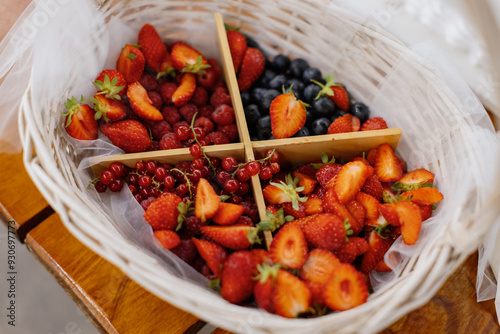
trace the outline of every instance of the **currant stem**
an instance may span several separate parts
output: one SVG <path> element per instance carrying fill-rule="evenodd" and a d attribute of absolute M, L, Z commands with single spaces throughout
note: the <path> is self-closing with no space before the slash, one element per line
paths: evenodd
<path fill-rule="evenodd" d="M 188 177 L 188 176 L 192 176 L 192 174 L 186 173 L 176 168 L 172 168 L 171 171 L 176 171 L 182 174 L 186 181 L 186 183 L 188 187 L 189 195 L 190 193 L 190 198 L 193 199 L 192 186 L 192 184 Z"/>
<path fill-rule="evenodd" d="M 275 152 L 275 149 L 273 149 L 273 151 L 267 156 L 261 159 L 257 160 L 251 160 L 247 162 L 243 163 L 240 163 L 236 165 L 231 166 L 236 168 L 236 169 L 232 174 L 231 172 L 231 177 L 235 177 L 239 169 L 243 168 L 244 167 L 249 163 L 253 161 L 261 163 L 268 160 L 272 157 Z"/>
<path fill-rule="evenodd" d="M 197 138 L 199 136 L 195 133 L 194 128 L 194 122 L 198 112 L 196 112 L 193 116 L 190 126 L 190 128 L 193 134 L 194 140 L 200 147 L 204 158 L 208 163 L 213 172 L 216 173 L 216 169 L 211 162 L 203 147 L 199 142 Z"/>

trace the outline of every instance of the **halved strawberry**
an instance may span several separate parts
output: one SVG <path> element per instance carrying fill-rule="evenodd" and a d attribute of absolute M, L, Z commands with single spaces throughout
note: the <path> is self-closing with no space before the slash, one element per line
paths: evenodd
<path fill-rule="evenodd" d="M 178 207 L 182 200 L 179 196 L 171 193 L 165 193 L 164 195 L 158 198 L 152 203 L 148 207 L 145 212 L 144 215 L 145 220 L 151 225 L 154 230 L 174 230 L 179 224 L 179 218 L 180 212 Z"/>
<path fill-rule="evenodd" d="M 116 64 L 117 71 L 121 73 L 125 77 L 127 84 L 133 83 L 139 80 L 144 72 L 145 64 L 146 60 L 143 54 L 139 49 L 134 46 L 127 44 L 122 50 L 117 61 L 117 66 Z"/>
<path fill-rule="evenodd" d="M 138 81 L 128 85 L 127 94 L 131 107 L 136 115 L 144 119 L 156 121 L 163 119 L 163 115 L 158 109 L 153 106 L 151 101 L 145 88 L 138 82 Z"/>
<path fill-rule="evenodd" d="M 266 204 L 281 204 L 287 202 L 291 202 L 291 197 L 285 192 L 280 188 L 274 185 L 267 185 L 263 190 L 263 194 Z"/>
<path fill-rule="evenodd" d="M 363 204 L 356 200 L 351 201 L 345 205 L 345 207 L 354 217 L 360 225 L 364 225 L 364 224 L 366 213 L 365 206 L 364 208 Z"/>
<path fill-rule="evenodd" d="M 318 197 L 318 196 L 314 194 L 310 194 L 306 202 L 304 202 L 304 210 L 306 215 L 311 215 L 324 212 L 323 204 L 323 200 Z"/>
<path fill-rule="evenodd" d="M 292 175 L 294 179 L 298 177 L 298 181 L 297 186 L 300 187 L 304 187 L 304 189 L 299 193 L 305 195 L 312 193 L 318 181 L 312 177 L 306 174 L 301 173 L 297 171 L 292 171 Z"/>
<path fill-rule="evenodd" d="M 299 196 L 299 192 L 304 189 L 301 187 L 297 187 L 298 179 L 293 179 L 291 175 L 287 174 L 285 177 L 285 181 L 276 182 L 272 182 L 263 189 L 263 195 L 267 205 L 271 204 L 281 204 L 291 202 L 294 209 L 299 210 L 298 202 L 305 202 L 307 198 Z"/>
<path fill-rule="evenodd" d="M 380 203 L 373 197 L 372 196 L 365 193 L 359 192 L 356 196 L 356 200 L 362 204 L 365 209 L 366 216 L 365 217 L 370 220 L 374 220 L 378 219 L 380 213 L 379 212 L 379 207 Z"/>
<path fill-rule="evenodd" d="M 301 227 L 308 242 L 309 242 L 316 247 L 324 248 L 333 251 L 341 247 L 345 242 L 346 236 L 346 232 L 343 221 L 336 215 L 331 213 L 323 213 L 312 216 L 309 216 L 308 222 Z"/>
<path fill-rule="evenodd" d="M 264 70 L 265 66 L 265 58 L 262 54 L 260 50 L 251 47 L 247 47 L 240 67 L 237 80 L 240 91 L 245 91 L 249 89 L 256 80 L 260 77 Z"/>
<path fill-rule="evenodd" d="M 307 312 L 310 306 L 311 293 L 305 283 L 299 279 L 299 278 L 285 270 L 280 269 L 277 275 L 275 288 L 272 297 L 272 301 L 274 308 L 276 314 L 288 318 L 295 318 L 301 313 Z"/>
<path fill-rule="evenodd" d="M 207 180 L 203 178 L 200 178 L 197 187 L 195 206 L 195 216 L 203 222 L 214 217 L 219 209 L 220 203 L 220 199 L 216 192 Z"/>
<path fill-rule="evenodd" d="M 359 237 L 351 237 L 346 243 L 335 252 L 335 254 L 341 262 L 346 263 L 352 263 L 358 256 L 363 254 L 367 252 L 369 247 L 366 239 Z"/>
<path fill-rule="evenodd" d="M 264 264 L 273 265 L 273 262 L 268 251 L 263 249 L 255 248 L 251 250 L 252 255 L 253 254 L 256 264 L 257 265 L 262 265 Z M 256 276 L 258 273 L 258 271 L 256 271 Z"/>
<path fill-rule="evenodd" d="M 153 26 L 149 24 L 145 24 L 141 29 L 138 36 L 138 42 L 145 57 L 147 64 L 153 71 L 157 72 L 162 61 L 167 53 L 167 48 L 156 30 Z"/>
<path fill-rule="evenodd" d="M 374 166 L 376 174 L 380 182 L 389 182 L 398 181 L 402 176 L 402 172 L 401 167 L 397 158 L 395 155 L 393 150 L 389 144 L 384 143 L 380 145 L 377 149 L 377 153 Z"/>
<path fill-rule="evenodd" d="M 219 208 L 216 214 L 212 219 L 216 224 L 221 225 L 229 225 L 234 224 L 243 213 L 245 209 L 243 206 L 237 204 L 221 202 L 219 205 Z"/>
<path fill-rule="evenodd" d="M 226 32 L 230 51 L 235 72 L 238 73 L 244 57 L 247 47 L 247 43 L 245 38 L 242 34 L 235 30 L 230 30 Z"/>
<path fill-rule="evenodd" d="M 181 241 L 181 240 L 177 233 L 171 230 L 158 230 L 153 232 L 153 234 L 157 241 L 166 249 L 172 249 L 180 245 Z"/>
<path fill-rule="evenodd" d="M 277 96 L 272 102 L 270 108 L 270 112 L 272 133 L 275 138 L 279 139 L 291 137 L 301 129 L 305 125 L 306 119 L 306 110 L 302 101 L 296 99 L 295 95 L 292 93 L 287 93 Z"/>
<path fill-rule="evenodd" d="M 403 237 L 404 242 L 409 245 L 415 244 L 418 239 L 418 235 L 420 231 L 421 227 L 422 219 L 419 206 L 417 204 L 407 201 L 400 201 L 394 203 L 395 208 L 398 215 L 399 220 L 401 227 L 401 233 Z"/>
<path fill-rule="evenodd" d="M 191 99 L 196 89 L 196 76 L 192 73 L 185 73 L 181 76 L 181 80 L 179 85 L 172 95 L 172 101 L 175 106 L 179 107 L 183 106 L 188 103 Z"/>
<path fill-rule="evenodd" d="M 387 124 L 383 118 L 379 117 L 375 117 L 375 118 L 368 119 L 361 127 L 361 131 L 375 130 L 386 129 L 388 128 Z"/>
<path fill-rule="evenodd" d="M 399 200 L 398 197 L 397 193 L 391 189 L 391 184 L 389 183 L 382 183 L 381 182 L 383 191 L 382 196 L 382 202 L 385 203 L 391 203 L 395 202 Z"/>
<path fill-rule="evenodd" d="M 351 201 L 359 192 L 365 183 L 367 179 L 371 176 L 369 169 L 366 165 L 359 161 L 353 161 L 343 165 L 343 166 L 336 177 L 334 187 L 336 193 L 341 204 L 345 204 Z"/>
<path fill-rule="evenodd" d="M 383 188 L 381 183 L 378 179 L 378 178 L 375 173 L 367 179 L 361 190 L 361 192 L 363 192 L 372 196 L 378 200 L 378 201 L 382 201 L 383 195 Z"/>
<path fill-rule="evenodd" d="M 136 120 L 127 119 L 121 121 L 110 123 L 103 123 L 100 127 L 101 132 L 110 139 L 113 145 L 118 147 L 128 153 L 142 152 L 151 146 L 151 140 L 147 128 L 140 122 Z"/>
<path fill-rule="evenodd" d="M 360 131 L 361 125 L 361 123 L 359 118 L 355 116 L 353 116 L 352 119 L 352 131 L 355 132 Z"/>
<path fill-rule="evenodd" d="M 296 269 L 300 268 L 306 262 L 308 253 L 308 247 L 307 242 L 301 227 L 295 224 L 285 224 L 278 232 L 272 240 L 269 251 L 270 256 L 274 263 L 278 263 L 284 266 L 285 268 Z"/>
<path fill-rule="evenodd" d="M 339 259 L 333 253 L 328 250 L 320 248 L 314 248 L 309 254 L 309 256 L 300 271 L 300 276 L 303 280 L 308 281 L 323 283 L 325 283 L 331 275 L 335 267 L 340 264 Z"/>
<path fill-rule="evenodd" d="M 392 239 L 388 238 L 384 240 L 375 230 L 371 230 L 365 237 L 368 243 L 369 247 L 368 251 L 364 254 L 363 259 L 361 265 L 361 272 L 367 274 L 383 259 L 385 254 L 392 244 Z"/>
<path fill-rule="evenodd" d="M 261 242 L 257 236 L 258 228 L 245 225 L 231 225 L 229 226 L 202 226 L 200 229 L 202 233 L 221 245 L 232 250 L 243 250 L 249 248 L 252 244 Z"/>
<path fill-rule="evenodd" d="M 340 311 L 351 309 L 366 302 L 368 297 L 368 288 L 364 275 L 356 270 L 353 266 L 347 263 L 342 263 L 335 268 L 331 277 L 325 286 L 324 294 L 323 295 L 326 305 L 333 310 Z"/>
<path fill-rule="evenodd" d="M 422 205 L 431 205 L 435 204 L 439 202 L 444 198 L 441 192 L 435 188 L 431 187 L 423 187 L 417 189 L 405 192 L 401 196 L 403 200 L 407 199 L 415 203 Z"/>
<path fill-rule="evenodd" d="M 254 278 L 257 280 L 255 284 L 253 289 L 253 293 L 255 300 L 259 307 L 260 307 L 271 313 L 274 313 L 274 309 L 272 301 L 272 297 L 276 283 L 276 280 L 279 270 L 278 266 L 273 266 L 270 264 L 264 264 L 262 265 L 257 265 L 258 271 L 258 275 Z"/>
<path fill-rule="evenodd" d="M 386 272 L 391 272 L 392 270 L 386 263 L 383 258 L 377 265 L 374 269 L 375 271 Z"/>
<path fill-rule="evenodd" d="M 363 228 L 363 224 L 359 223 L 353 215 L 348 211 L 346 207 L 339 202 L 336 194 L 334 188 L 330 188 L 325 194 L 323 200 L 323 205 L 325 212 L 333 213 L 340 217 L 341 220 L 343 221 L 347 220 L 348 225 L 349 224 L 352 231 L 352 235 L 356 235 L 360 233 Z"/>
<path fill-rule="evenodd" d="M 394 203 L 390 204 L 380 204 L 379 209 L 380 213 L 389 224 L 395 226 L 400 226 L 399 218 L 395 207 Z"/>
<path fill-rule="evenodd" d="M 119 71 L 111 69 L 107 69 L 100 72 L 93 84 L 99 89 L 97 95 L 103 95 L 107 98 L 120 100 L 122 95 L 125 93 L 125 88 L 127 83 L 125 78 Z"/>
<path fill-rule="evenodd" d="M 424 221 L 428 219 L 432 216 L 432 205 L 419 205 L 419 207 L 421 215 L 422 221 Z"/>
<path fill-rule="evenodd" d="M 240 303 L 249 298 L 252 294 L 254 284 L 253 275 L 256 266 L 254 260 L 254 258 L 250 251 L 239 251 L 231 254 L 226 260 L 222 269 L 221 278 L 221 297 L 234 304 Z"/>
<path fill-rule="evenodd" d="M 352 127 L 353 118 L 351 114 L 346 114 L 344 115 L 339 117 L 334 120 L 329 126 L 327 132 L 327 134 L 345 133 L 354 131 L 353 130 L 353 125 Z"/>
<path fill-rule="evenodd" d="M 196 74 L 203 73 L 204 69 L 211 67 L 208 62 L 204 56 L 197 50 L 185 42 L 180 41 L 173 44 L 171 50 L 170 56 L 172 60 L 173 66 L 177 71 L 185 73 L 191 73 Z"/>
<path fill-rule="evenodd" d="M 68 134 L 74 138 L 81 140 L 95 140 L 98 136 L 98 124 L 94 117 L 95 111 L 88 105 L 83 103 L 86 101 L 82 95 L 80 104 L 74 96 L 66 101 L 65 106 L 68 110 L 62 114 L 65 118 L 65 128 Z"/>
<path fill-rule="evenodd" d="M 127 112 L 127 107 L 125 103 L 119 100 L 107 98 L 103 95 L 96 95 L 89 100 L 94 104 L 94 109 L 96 112 L 94 116 L 95 119 L 98 120 L 102 117 L 106 122 L 113 121 L 118 121 L 122 119 L 126 116 Z"/>
<path fill-rule="evenodd" d="M 422 169 L 417 169 L 409 172 L 403 175 L 400 180 L 393 185 L 392 188 L 394 190 L 408 191 L 420 188 L 421 187 L 434 181 L 434 174 L 429 171 L 425 169 L 421 168 Z"/>
<path fill-rule="evenodd" d="M 207 263 L 210 269 L 216 277 L 221 277 L 222 267 L 228 256 L 226 250 L 221 246 L 215 243 L 209 241 L 193 238 L 192 239 L 200 255 Z"/>
<path fill-rule="evenodd" d="M 303 203 L 302 202 L 298 202 L 296 206 L 296 208 L 294 208 L 292 202 L 287 202 L 282 204 L 282 206 L 284 210 L 285 215 L 289 215 L 295 218 L 302 218 L 306 216 L 305 207 Z"/>
<path fill-rule="evenodd" d="M 337 175 L 341 169 L 343 165 L 336 163 L 332 163 L 334 164 L 327 164 L 322 166 L 317 170 L 316 174 L 316 178 L 321 185 L 326 188 L 330 188 L 334 186 L 334 180 Z"/>

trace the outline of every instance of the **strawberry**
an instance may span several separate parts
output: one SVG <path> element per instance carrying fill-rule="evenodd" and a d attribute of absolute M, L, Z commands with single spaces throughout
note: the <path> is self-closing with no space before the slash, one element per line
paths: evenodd
<path fill-rule="evenodd" d="M 417 204 L 407 201 L 400 201 L 394 203 L 395 208 L 398 216 L 401 227 L 401 233 L 403 237 L 403 241 L 409 245 L 416 243 L 418 236 L 421 227 L 422 219 L 419 206 Z"/>
<path fill-rule="evenodd" d="M 107 98 L 120 100 L 122 95 L 125 93 L 125 87 L 127 83 L 125 78 L 120 72 L 116 70 L 108 69 L 100 72 L 93 84 L 99 89 L 98 95 L 103 95 Z"/>
<path fill-rule="evenodd" d="M 378 178 L 375 173 L 367 179 L 361 190 L 361 192 L 371 195 L 379 201 L 382 201 L 383 195 L 383 188 L 381 183 L 378 179 Z"/>
<path fill-rule="evenodd" d="M 366 302 L 368 297 L 368 289 L 365 277 L 351 265 L 347 263 L 342 263 L 335 268 L 333 273 L 329 280 L 326 284 L 323 296 L 327 306 L 333 310 L 340 311 L 351 309 Z"/>
<path fill-rule="evenodd" d="M 339 259 L 331 252 L 325 249 L 320 248 L 316 248 L 311 251 L 307 260 L 300 270 L 300 278 L 306 281 L 317 282 L 324 284 L 328 279 L 331 275 L 335 267 L 340 264 Z"/>
<path fill-rule="evenodd" d="M 392 270 L 386 263 L 383 258 L 377 265 L 374 269 L 375 271 L 386 272 L 391 272 Z"/>
<path fill-rule="evenodd" d="M 216 214 L 212 219 L 216 224 L 221 225 L 229 225 L 234 224 L 243 213 L 245 208 L 242 206 L 237 204 L 221 202 L 219 205 L 219 208 Z"/>
<path fill-rule="evenodd" d="M 264 70 L 265 66 L 265 59 L 260 50 L 251 47 L 247 47 L 242 61 L 237 80 L 240 91 L 245 91 L 249 89 L 256 80 L 260 77 Z"/>
<path fill-rule="evenodd" d="M 190 73 L 185 73 L 181 76 L 181 80 L 179 85 L 172 95 L 172 101 L 176 107 L 180 107 L 186 105 L 189 101 L 193 95 L 196 89 L 196 78 L 194 74 Z"/>
<path fill-rule="evenodd" d="M 368 119 L 361 127 L 361 131 L 376 130 L 382 129 L 386 129 L 388 128 L 387 124 L 383 118 L 379 117 L 375 117 L 375 118 Z"/>
<path fill-rule="evenodd" d="M 220 199 L 213 188 L 207 180 L 203 178 L 200 178 L 197 187 L 195 206 L 195 214 L 197 218 L 204 222 L 208 219 L 210 219 L 215 216 L 219 208 L 220 204 Z"/>
<path fill-rule="evenodd" d="M 120 148 L 127 153 L 144 152 L 151 144 L 151 140 L 147 128 L 140 122 L 136 120 L 124 120 L 114 123 L 105 123 L 100 126 L 100 129 L 103 134 L 108 137 L 113 144 L 114 145 Z"/>
<path fill-rule="evenodd" d="M 167 51 L 163 59 L 160 63 L 158 67 L 157 79 L 159 79 L 164 76 L 168 76 L 175 77 L 175 70 L 173 66 L 173 62 L 169 53 L 167 49 Z"/>
<path fill-rule="evenodd" d="M 234 30 L 230 30 L 226 32 L 230 51 L 234 67 L 235 73 L 238 73 L 246 51 L 247 47 L 246 39 L 242 34 Z"/>
<path fill-rule="evenodd" d="M 254 227 L 243 225 L 232 225 L 228 226 L 202 226 L 200 229 L 202 233 L 221 245 L 227 248 L 234 250 L 243 250 L 249 248 L 252 244 L 261 242 L 260 241 L 257 235 L 258 229 Z"/>
<path fill-rule="evenodd" d="M 252 294 L 254 284 L 253 275 L 256 266 L 254 261 L 254 257 L 250 251 L 239 251 L 231 254 L 226 260 L 222 269 L 221 278 L 221 296 L 226 300 L 235 304 L 240 303 L 249 298 Z"/>
<path fill-rule="evenodd" d="M 403 173 L 406 173 L 407 171 L 407 166 L 406 161 L 402 158 L 398 156 L 397 157 L 397 158 L 401 167 Z"/>
<path fill-rule="evenodd" d="M 382 186 L 383 191 L 382 196 L 382 202 L 385 203 L 392 203 L 398 201 L 398 197 L 396 193 L 396 192 L 391 189 L 391 185 L 387 183 L 383 183 Z"/>
<path fill-rule="evenodd" d="M 325 284 L 323 283 L 312 281 L 304 281 L 305 284 L 309 290 L 311 294 L 311 300 L 310 304 L 314 306 L 315 310 L 319 307 L 324 307 L 325 305 L 323 294 Z"/>
<path fill-rule="evenodd" d="M 308 247 L 307 242 L 301 227 L 295 224 L 285 224 L 278 232 L 272 240 L 269 251 L 270 257 L 274 263 L 278 263 L 286 268 L 295 269 L 301 268 L 304 263 L 306 262 L 308 253 Z"/>
<path fill-rule="evenodd" d="M 94 117 L 97 120 L 103 118 L 106 122 L 113 121 L 118 121 L 122 119 L 126 116 L 127 112 L 127 107 L 125 103 L 121 101 L 114 99 L 107 98 L 103 95 L 96 95 L 92 98 L 89 99 L 94 105 L 95 114 Z"/>
<path fill-rule="evenodd" d="M 366 181 L 371 175 L 369 169 L 366 165 L 361 162 L 357 161 L 353 161 L 343 165 L 343 166 L 336 177 L 335 181 L 334 186 L 335 191 L 341 204 L 345 204 L 351 201 L 361 189 Z"/>
<path fill-rule="evenodd" d="M 417 189 L 425 185 L 432 184 L 434 181 L 434 174 L 425 169 L 417 169 L 403 175 L 399 181 L 395 183 L 392 187 L 393 190 L 409 191 Z"/>
<path fill-rule="evenodd" d="M 134 46 L 127 44 L 122 50 L 117 61 L 117 66 L 116 64 L 117 71 L 121 73 L 125 77 L 127 85 L 133 83 L 139 80 L 144 72 L 145 64 L 146 60 L 143 54 L 139 49 Z"/>
<path fill-rule="evenodd" d="M 323 204 L 323 200 L 318 197 L 317 195 L 313 194 L 309 195 L 307 200 L 304 204 L 304 210 L 306 215 L 311 215 L 324 212 Z"/>
<path fill-rule="evenodd" d="M 332 122 L 328 128 L 327 133 L 328 134 L 344 133 L 353 131 L 353 125 L 352 127 L 353 118 L 351 114 L 346 114 L 337 118 Z"/>
<path fill-rule="evenodd" d="M 347 210 L 345 206 L 339 203 L 335 190 L 332 188 L 325 193 L 323 200 L 323 205 L 325 212 L 333 213 L 340 217 L 341 220 L 344 221 L 347 219 L 347 223 L 350 225 L 350 229 L 352 229 L 352 235 L 356 235 L 363 229 L 363 225 L 357 221 L 355 217 Z"/>
<path fill-rule="evenodd" d="M 356 157 L 351 160 L 352 161 L 359 161 L 363 163 L 367 166 L 370 166 L 371 168 L 371 165 L 369 161 L 363 157 Z"/>
<path fill-rule="evenodd" d="M 432 216 L 432 206 L 430 205 L 419 205 L 419 207 L 421 215 L 422 221 L 424 221 L 428 219 Z"/>
<path fill-rule="evenodd" d="M 65 118 L 65 128 L 68 134 L 74 138 L 81 140 L 95 140 L 98 136 L 98 124 L 94 117 L 95 112 L 88 104 L 84 104 L 85 100 L 82 95 L 80 104 L 74 96 L 66 101 L 65 106 L 68 110 L 62 114 Z"/>
<path fill-rule="evenodd" d="M 402 176 L 402 171 L 398 160 L 394 153 L 393 149 L 387 144 L 385 143 L 380 145 L 377 149 L 377 153 L 374 166 L 376 174 L 380 182 L 389 182 L 398 181 Z"/>
<path fill-rule="evenodd" d="M 331 213 L 324 213 L 310 216 L 308 222 L 301 227 L 308 242 L 309 242 L 316 247 L 324 248 L 329 250 L 334 251 L 342 246 L 346 238 L 346 232 L 343 221 L 336 215 Z"/>
<path fill-rule="evenodd" d="M 358 256 L 363 254 L 368 251 L 368 244 L 365 238 L 358 237 L 351 237 L 346 243 L 335 252 L 335 254 L 341 262 L 346 263 L 352 263 Z"/>
<path fill-rule="evenodd" d="M 257 280 L 254 286 L 253 290 L 253 294 L 256 302 L 258 306 L 262 308 L 271 313 L 273 313 L 274 309 L 272 301 L 272 297 L 276 283 L 276 279 L 279 271 L 279 266 L 272 266 L 270 264 L 257 265 L 258 271 L 258 275 L 254 278 Z"/>
<path fill-rule="evenodd" d="M 380 204 L 379 207 L 379 211 L 380 213 L 387 222 L 391 225 L 396 226 L 400 226 L 399 218 L 395 207 L 394 203 L 390 204 Z"/>
<path fill-rule="evenodd" d="M 366 219 L 371 220 L 375 220 L 379 218 L 379 207 L 380 203 L 378 202 L 376 198 L 375 198 L 370 195 L 360 192 L 356 195 L 356 200 L 362 204 L 365 209 L 365 214 Z"/>
<path fill-rule="evenodd" d="M 300 193 L 300 194 L 305 195 L 312 193 L 318 181 L 312 177 L 306 174 L 301 173 L 297 171 L 292 171 L 292 175 L 294 179 L 298 177 L 298 181 L 297 185 L 300 187 L 304 187 L 304 188 Z"/>
<path fill-rule="evenodd" d="M 361 265 L 361 273 L 367 274 L 383 259 L 385 254 L 390 247 L 392 243 L 392 239 L 388 238 L 384 240 L 375 230 L 371 230 L 365 237 L 368 243 L 369 247 L 367 251 L 364 255 Z"/>
<path fill-rule="evenodd" d="M 422 205 L 431 205 L 435 204 L 439 202 L 443 199 L 443 195 L 436 188 L 430 187 L 424 187 L 405 192 L 401 196 L 403 200 L 409 200 L 412 202 Z"/>
<path fill-rule="evenodd" d="M 210 269 L 217 278 L 221 276 L 222 267 L 227 258 L 227 253 L 225 249 L 221 246 L 215 243 L 209 241 L 192 238 L 197 250 L 200 255 L 207 263 Z"/>
<path fill-rule="evenodd" d="M 294 208 L 292 202 L 286 202 L 288 203 L 283 203 L 282 206 L 284 210 L 285 215 L 289 215 L 295 218 L 302 218 L 306 216 L 305 207 L 305 206 L 302 202 L 298 202 L 297 207 L 297 209 Z"/>
<path fill-rule="evenodd" d="M 341 169 L 343 165 L 336 163 L 332 163 L 334 164 L 328 164 L 324 165 L 317 170 L 316 174 L 316 178 L 321 185 L 326 188 L 330 188 L 333 187 L 335 181 L 334 180 Z"/>
<path fill-rule="evenodd" d="M 360 225 L 364 225 L 365 218 L 366 214 L 365 208 L 360 202 L 356 200 L 351 201 L 345 205 L 345 207 L 352 215 Z"/>
<path fill-rule="evenodd" d="M 256 248 L 251 250 L 252 255 L 253 254 L 255 261 L 257 265 L 262 265 L 264 264 L 273 265 L 273 261 L 271 259 L 269 252 L 263 249 Z M 256 271 L 256 276 L 258 273 L 258 271 Z"/>
<path fill-rule="evenodd" d="M 302 101 L 296 99 L 295 95 L 292 93 L 285 93 L 276 97 L 272 102 L 270 108 L 271 125 L 273 136 L 278 139 L 287 138 L 293 136 L 301 128 L 305 125 L 306 117 L 306 110 Z"/>
<path fill-rule="evenodd" d="M 291 175 L 287 174 L 285 177 L 285 181 L 276 182 L 272 182 L 263 189 L 263 195 L 267 205 L 280 204 L 291 202 L 294 210 L 299 210 L 298 202 L 306 202 L 307 198 L 299 196 L 299 192 L 304 189 L 301 187 L 297 187 L 298 178 L 293 179 Z"/>
<path fill-rule="evenodd" d="M 148 207 L 144 214 L 145 220 L 151 225 L 154 230 L 174 230 L 179 224 L 179 220 L 180 212 L 178 207 L 182 200 L 179 196 L 171 193 L 165 193 L 165 195 L 158 198 L 152 203 Z"/>
<path fill-rule="evenodd" d="M 178 71 L 184 73 L 202 74 L 204 71 L 204 69 L 210 68 L 207 59 L 197 50 L 191 46 L 184 42 L 180 41 L 173 44 L 171 50 L 170 56 L 172 61 L 173 67 Z"/>
<path fill-rule="evenodd" d="M 377 148 L 373 148 L 369 150 L 366 156 L 366 159 L 372 167 L 373 165 L 374 167 L 376 158 L 377 152 Z"/>
<path fill-rule="evenodd" d="M 317 81 L 313 80 L 312 81 L 319 85 L 322 89 L 317 95 L 316 99 L 322 96 L 327 96 L 334 102 L 336 106 L 345 111 L 349 111 L 350 102 L 348 94 L 344 87 L 340 84 L 335 83 L 334 78 L 334 74 L 330 75 L 325 75 L 325 79 L 326 83 L 324 84 Z M 347 132 L 351 132 L 351 130 Z"/>
<path fill-rule="evenodd" d="M 181 241 L 181 240 L 177 233 L 171 230 L 158 230 L 153 232 L 153 234 L 156 239 L 165 249 L 169 249 L 170 250 L 180 245 Z"/>
<path fill-rule="evenodd" d="M 145 57 L 147 65 L 154 71 L 157 72 L 159 69 L 161 63 L 165 57 L 167 53 L 167 48 L 156 30 L 153 26 L 149 24 L 145 24 L 141 29 L 138 36 L 138 42 Z"/>
<path fill-rule="evenodd" d="M 151 101 L 145 88 L 138 82 L 133 83 L 128 85 L 127 94 L 131 107 L 136 115 L 144 119 L 156 121 L 163 119 L 163 116 L 159 110 L 153 106 Z"/>
<path fill-rule="evenodd" d="M 310 306 L 311 293 L 303 281 L 294 275 L 280 268 L 276 278 L 276 285 L 272 295 L 272 301 L 275 313 L 286 318 L 295 318 L 301 313 L 307 312 Z"/>
<path fill-rule="evenodd" d="M 355 132 L 360 131 L 361 125 L 361 123 L 359 118 L 355 116 L 353 116 L 352 119 L 352 131 Z"/>

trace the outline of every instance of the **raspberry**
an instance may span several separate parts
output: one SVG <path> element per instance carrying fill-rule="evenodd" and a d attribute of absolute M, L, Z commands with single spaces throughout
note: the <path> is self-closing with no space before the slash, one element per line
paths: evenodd
<path fill-rule="evenodd" d="M 212 112 L 214 111 L 214 107 L 211 105 L 205 105 L 200 107 L 199 108 L 199 115 L 203 117 L 211 117 Z"/>
<path fill-rule="evenodd" d="M 230 141 L 231 142 L 233 142 L 237 140 L 238 136 L 238 132 L 236 124 L 232 123 L 234 124 L 223 125 L 219 125 L 217 128 L 218 131 L 223 133 L 226 134 Z"/>
<path fill-rule="evenodd" d="M 180 121 L 181 120 L 181 116 L 177 107 L 173 105 L 169 105 L 162 108 L 161 111 L 164 118 L 164 119 L 172 125 Z"/>
<path fill-rule="evenodd" d="M 160 109 L 162 108 L 163 102 L 163 101 L 159 93 L 155 91 L 149 91 L 148 94 L 149 97 L 152 103 L 151 103 L 155 108 Z"/>
<path fill-rule="evenodd" d="M 197 255 L 197 251 L 196 247 L 190 237 L 187 239 L 182 239 L 180 245 L 170 250 L 186 263 L 191 264 L 195 259 Z"/>
<path fill-rule="evenodd" d="M 198 107 L 195 105 L 191 103 L 188 103 L 180 108 L 179 111 L 179 112 L 185 120 L 189 123 L 191 122 L 193 117 L 198 111 Z"/>
<path fill-rule="evenodd" d="M 139 80 L 140 83 L 146 90 L 151 91 L 155 90 L 157 88 L 158 84 L 158 83 L 155 77 L 152 75 L 146 72 L 145 71 Z"/>
<path fill-rule="evenodd" d="M 153 137 L 158 140 L 161 140 L 164 135 L 169 132 L 172 132 L 172 127 L 167 121 L 163 120 L 160 121 L 150 122 L 149 121 L 149 126 L 151 130 Z"/>
<path fill-rule="evenodd" d="M 218 89 L 219 88 L 224 88 L 227 92 L 227 87 L 224 81 L 222 79 L 218 81 L 214 84 L 214 90 Z"/>
<path fill-rule="evenodd" d="M 215 107 L 216 107 L 223 104 L 231 104 L 231 98 L 225 88 L 216 88 L 210 99 L 210 104 Z"/>
<path fill-rule="evenodd" d="M 164 150 L 170 149 L 181 148 L 182 146 L 181 142 L 173 132 L 170 132 L 165 134 L 162 138 L 159 143 L 161 149 Z"/>
<path fill-rule="evenodd" d="M 152 140 L 152 142 L 150 146 L 151 147 L 148 147 L 147 151 L 155 151 L 160 150 L 159 141 L 155 140 Z"/>
<path fill-rule="evenodd" d="M 207 59 L 207 61 L 208 63 L 215 72 L 217 79 L 218 79 L 223 75 L 222 70 L 219 65 L 216 59 L 212 58 L 211 59 Z"/>
<path fill-rule="evenodd" d="M 178 86 L 175 82 L 170 82 L 166 81 L 166 82 L 161 83 L 158 88 L 158 90 L 165 104 L 172 104 L 172 96 Z"/>
<path fill-rule="evenodd" d="M 203 223 L 202 222 L 200 218 L 199 220 L 196 216 L 192 215 L 194 216 L 190 216 L 185 219 L 184 224 L 188 232 L 194 236 L 196 236 L 200 234 L 200 230 L 201 226 L 203 226 L 207 224 L 207 222 Z"/>
<path fill-rule="evenodd" d="M 212 120 L 219 125 L 226 125 L 234 123 L 234 112 L 233 108 L 226 104 L 222 104 L 215 108 L 215 109 L 211 116 Z"/>
<path fill-rule="evenodd" d="M 259 218 L 257 206 L 255 203 L 241 202 L 240 205 L 244 207 L 244 209 L 243 214 L 248 215 L 246 216 L 250 217 L 253 222 L 258 222 L 259 220 Z"/>
<path fill-rule="evenodd" d="M 207 134 L 214 131 L 214 125 L 213 123 L 209 118 L 205 117 L 200 117 L 195 120 L 194 125 L 196 127 L 202 127 L 205 132 L 205 134 Z"/>
<path fill-rule="evenodd" d="M 227 144 L 230 143 L 229 139 L 225 134 L 221 132 L 216 131 L 208 134 L 205 138 L 206 142 L 208 140 L 215 145 Z"/>
<path fill-rule="evenodd" d="M 207 68 L 204 72 L 204 73 L 200 74 L 197 76 L 197 80 L 198 84 L 211 91 L 215 89 L 214 84 L 216 83 L 217 79 L 217 75 L 215 71 L 211 68 Z"/>
<path fill-rule="evenodd" d="M 146 199 L 142 200 L 140 204 L 144 210 L 148 210 L 147 209 L 151 203 L 155 201 L 158 198 L 153 197 L 149 197 Z"/>
<path fill-rule="evenodd" d="M 206 89 L 202 87 L 198 86 L 199 87 L 196 87 L 195 91 L 192 96 L 190 102 L 194 104 L 199 107 L 207 104 L 208 102 L 208 93 Z"/>
<path fill-rule="evenodd" d="M 255 226 L 255 225 L 251 218 L 245 215 L 243 215 L 239 217 L 235 224 L 236 225 L 240 225 L 253 226 L 251 227 Z"/>

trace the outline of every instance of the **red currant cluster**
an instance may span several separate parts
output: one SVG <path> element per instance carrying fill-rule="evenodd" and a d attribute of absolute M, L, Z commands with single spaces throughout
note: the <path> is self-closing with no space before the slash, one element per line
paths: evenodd
<path fill-rule="evenodd" d="M 123 179 L 127 174 L 126 166 L 118 162 L 113 162 L 107 169 L 101 172 L 100 176 L 92 181 L 91 184 L 93 184 L 97 192 L 102 193 L 108 189 L 113 192 L 118 192 L 122 189 L 124 184 Z"/>

